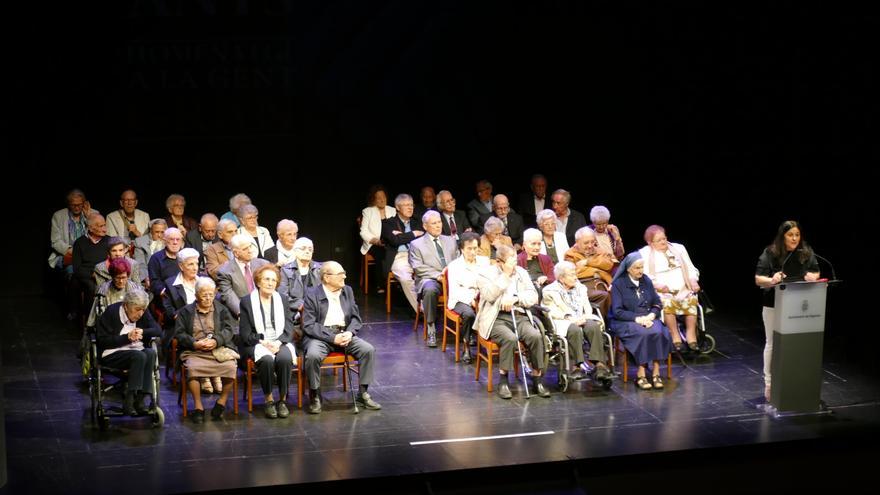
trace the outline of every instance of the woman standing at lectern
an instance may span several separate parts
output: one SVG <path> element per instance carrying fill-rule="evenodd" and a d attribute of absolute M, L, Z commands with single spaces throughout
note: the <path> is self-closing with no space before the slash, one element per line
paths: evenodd
<path fill-rule="evenodd" d="M 765 398 L 769 401 L 771 385 L 771 365 L 773 338 L 773 325 L 775 317 L 774 302 L 775 295 L 773 288 L 783 281 L 791 282 L 798 281 L 817 281 L 820 275 L 818 263 L 812 250 L 803 239 L 799 223 L 793 220 L 789 220 L 782 223 L 773 242 L 765 248 L 757 263 L 755 278 L 756 284 L 763 289 L 763 310 L 762 314 L 766 339 L 764 351 L 764 362 Z"/>

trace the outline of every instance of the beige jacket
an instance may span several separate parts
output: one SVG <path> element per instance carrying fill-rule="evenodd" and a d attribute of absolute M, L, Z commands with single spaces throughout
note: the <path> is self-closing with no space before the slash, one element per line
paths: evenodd
<path fill-rule="evenodd" d="M 477 280 L 480 296 L 480 301 L 474 327 L 482 338 L 488 339 L 501 307 L 501 301 L 508 288 L 512 284 L 516 284 L 514 291 L 519 300 L 516 304 L 517 307 L 531 307 L 538 303 L 538 294 L 526 270 L 517 266 L 513 275 L 509 277 L 502 272 L 502 270 L 493 264 L 480 273 Z M 528 317 L 522 313 L 523 318 Z"/>

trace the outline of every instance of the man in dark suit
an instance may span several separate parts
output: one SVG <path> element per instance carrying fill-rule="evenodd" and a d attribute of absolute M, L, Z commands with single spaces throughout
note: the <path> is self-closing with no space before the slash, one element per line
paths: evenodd
<path fill-rule="evenodd" d="M 488 217 L 492 216 L 492 202 L 493 186 L 488 180 L 480 180 L 476 185 L 476 190 L 477 198 L 470 201 L 467 205 L 467 210 L 468 220 L 476 232 L 483 234 L 483 226 Z"/>
<path fill-rule="evenodd" d="M 442 222 L 442 234 L 453 237 L 457 242 L 461 233 L 473 231 L 471 226 L 464 211 L 456 209 L 456 201 L 451 192 L 443 190 L 438 193 L 437 200 Z"/>
<path fill-rule="evenodd" d="M 539 174 L 532 175 L 530 187 L 531 193 L 520 194 L 517 206 L 517 212 L 522 215 L 526 227 L 532 227 L 537 228 L 536 216 L 538 212 L 544 209 L 549 209 L 550 202 L 546 195 L 547 189 L 547 180 L 543 175 Z"/>
<path fill-rule="evenodd" d="M 303 312 L 304 346 L 305 350 L 304 367 L 309 384 L 310 402 L 307 411 L 311 414 L 321 413 L 320 390 L 320 366 L 324 358 L 331 352 L 346 352 L 358 360 L 359 392 L 357 400 L 364 408 L 374 410 L 381 409 L 381 405 L 374 401 L 367 390 L 374 377 L 374 359 L 375 349 L 371 344 L 357 336 L 362 324 L 352 288 L 345 284 L 345 272 L 340 264 L 334 261 L 329 261 L 324 263 L 321 269 L 322 284 L 307 290 Z"/>
<path fill-rule="evenodd" d="M 202 276 L 206 274 L 205 263 L 206 265 L 205 253 L 209 246 L 218 240 L 217 235 L 218 224 L 219 220 L 213 213 L 206 213 L 201 217 L 198 229 L 188 230 L 185 240 L 185 246 L 196 250 L 199 254 L 199 272 Z"/>
<path fill-rule="evenodd" d="M 557 189 L 551 196 L 551 207 L 557 215 L 557 230 L 565 232 L 569 245 L 572 246 L 575 244 L 575 233 L 582 227 L 587 226 L 587 222 L 585 216 L 580 212 L 570 209 L 571 194 L 567 191 L 563 189 Z"/>
<path fill-rule="evenodd" d="M 429 186 L 423 186 L 420 192 L 421 203 L 414 205 L 414 217 L 421 218 L 427 210 L 439 211 L 437 200 L 437 196 L 433 187 Z"/>
<path fill-rule="evenodd" d="M 523 239 L 524 225 L 522 217 L 515 212 L 511 211 L 508 198 L 502 194 L 494 195 L 493 202 L 493 210 L 494 216 L 500 219 L 504 225 L 504 229 L 502 234 L 510 237 L 517 251 L 521 250 Z"/>
<path fill-rule="evenodd" d="M 295 322 L 299 320 L 304 303 L 305 295 L 308 289 L 321 284 L 320 268 L 322 264 L 312 260 L 314 250 L 313 243 L 309 238 L 303 237 L 296 240 L 293 245 L 293 249 L 296 260 L 293 262 L 281 267 L 281 281 L 276 291 L 288 297 L 291 311 L 294 316 Z"/>
<path fill-rule="evenodd" d="M 398 214 L 382 221 L 382 239 L 386 247 L 386 254 L 384 262 L 384 273 L 392 272 L 400 283 L 404 293 L 414 312 L 417 304 L 412 275 L 412 269 L 408 261 L 408 249 L 407 244 L 424 233 L 420 218 L 413 218 L 413 198 L 407 194 L 400 194 L 395 199 L 395 204 Z"/>
<path fill-rule="evenodd" d="M 439 280 L 442 276 L 443 269 L 460 254 L 457 245 L 453 237 L 441 235 L 442 225 L 439 212 L 430 211 L 425 213 L 422 220 L 427 234 L 409 243 L 409 263 L 412 267 L 416 285 L 416 292 L 421 300 L 427 327 L 427 347 L 436 347 L 436 329 L 435 325 L 437 309 L 437 301 L 442 292 Z"/>
<path fill-rule="evenodd" d="M 246 234 L 236 234 L 230 242 L 234 257 L 222 265 L 217 272 L 217 287 L 221 300 L 236 318 L 240 317 L 240 301 L 254 289 L 253 273 L 260 267 L 268 263 L 267 261 L 256 257 L 256 248 L 251 237 Z"/>

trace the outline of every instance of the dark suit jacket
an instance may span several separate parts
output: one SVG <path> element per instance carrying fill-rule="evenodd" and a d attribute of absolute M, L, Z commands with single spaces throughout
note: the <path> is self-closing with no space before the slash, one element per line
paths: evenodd
<path fill-rule="evenodd" d="M 584 215 L 576 210 L 570 209 L 570 213 L 566 228 L 566 237 L 570 246 L 575 245 L 575 234 L 577 230 L 588 225 Z"/>
<path fill-rule="evenodd" d="M 240 303 L 241 312 L 239 326 L 239 333 L 241 340 L 241 351 L 242 359 L 253 358 L 253 349 L 259 342 L 263 338 L 262 334 L 258 334 L 256 330 L 255 319 L 255 312 L 261 311 L 257 307 L 256 311 L 251 305 L 250 297 L 244 297 Z M 293 331 L 294 327 L 293 316 L 289 309 L 290 304 L 285 295 L 281 294 L 281 298 L 284 309 L 284 313 L 283 332 L 278 340 L 283 343 L 293 343 Z M 283 322 L 274 322 L 274 314 L 270 311 L 266 313 L 266 318 L 273 318 L 273 323 L 276 328 Z"/>
<path fill-rule="evenodd" d="M 405 228 L 398 215 L 382 220 L 382 232 L 381 237 L 386 247 L 386 254 L 383 268 L 383 272 L 386 276 L 390 271 L 399 247 L 407 244 L 416 238 L 412 232 L 404 232 Z M 420 219 L 414 216 L 410 220 L 410 224 L 411 230 L 424 230 Z M 396 230 L 402 232 L 401 234 L 392 234 Z"/>
<path fill-rule="evenodd" d="M 494 214 L 491 210 L 486 208 L 484 204 L 477 199 L 472 199 L 467 205 L 467 214 L 468 220 L 475 232 L 483 233 L 483 227 L 486 220 Z"/>
<path fill-rule="evenodd" d="M 178 312 L 174 327 L 174 338 L 178 339 L 178 350 L 194 350 L 194 341 L 193 335 L 194 329 L 194 322 L 196 318 L 196 302 L 180 308 Z M 217 342 L 217 346 L 224 346 L 235 349 L 233 341 L 233 328 L 235 324 L 230 312 L 224 305 L 215 303 L 213 312 L 214 338 Z"/>
<path fill-rule="evenodd" d="M 319 285 L 308 290 L 306 294 L 303 316 L 304 345 L 307 349 L 310 340 L 320 340 L 334 346 L 335 333 L 323 325 L 327 315 L 329 304 L 323 285 Z M 340 303 L 345 317 L 346 329 L 356 336 L 363 323 L 351 287 L 345 286 L 340 297 Z"/>
<path fill-rule="evenodd" d="M 96 326 L 96 336 L 99 358 L 104 350 L 117 348 L 128 344 L 129 342 L 127 335 L 120 335 L 123 325 L 119 315 L 119 309 L 123 303 L 119 302 L 110 305 L 100 317 Z M 151 315 L 149 311 L 145 311 L 141 319 L 136 322 L 136 327 L 144 329 L 143 340 L 145 347 L 148 347 L 153 339 L 161 336 L 161 329 Z"/>
<path fill-rule="evenodd" d="M 508 230 L 508 235 L 514 244 L 522 245 L 523 241 L 524 225 L 523 218 L 518 214 L 511 211 L 507 214 Z"/>
<path fill-rule="evenodd" d="M 206 262 L 205 255 L 203 251 L 205 243 L 212 244 L 215 242 L 219 242 L 219 237 L 215 237 L 215 241 L 203 241 L 201 234 L 198 229 L 188 230 L 185 240 L 185 246 L 198 250 L 199 256 L 199 273 L 205 273 L 205 264 Z"/>
<path fill-rule="evenodd" d="M 180 273 L 179 265 L 176 259 L 172 259 L 168 258 L 164 249 L 153 254 L 148 263 L 147 267 L 150 280 L 150 288 L 155 297 L 159 297 L 161 293 L 165 288 L 165 281 L 170 278 L 175 277 Z"/>
<path fill-rule="evenodd" d="M 185 289 L 182 286 L 173 284 L 177 276 L 173 276 L 165 280 L 165 291 L 162 297 L 162 303 L 166 320 L 166 328 L 173 326 L 174 316 L 179 310 L 187 305 Z"/>
<path fill-rule="evenodd" d="M 521 214 L 523 218 L 524 224 L 527 228 L 537 226 L 536 219 L 536 214 L 534 202 L 534 193 L 531 192 L 520 194 L 517 205 L 517 212 Z M 550 209 L 551 201 L 549 195 L 545 195 L 545 209 Z"/>
<path fill-rule="evenodd" d="M 320 272 L 322 263 L 311 261 L 307 278 L 305 285 L 295 262 L 281 267 L 281 280 L 277 289 L 278 292 L 288 297 L 290 305 L 290 310 L 294 313 L 299 313 L 301 307 L 304 303 L 305 294 L 308 289 L 322 284 Z"/>
<path fill-rule="evenodd" d="M 267 249 L 266 249 L 262 258 L 268 261 L 273 264 L 276 264 L 278 261 L 278 255 L 277 246 L 273 246 Z"/>
<path fill-rule="evenodd" d="M 455 210 L 453 215 L 457 230 L 459 236 L 469 228 L 473 228 L 468 220 L 464 210 Z M 446 217 L 446 212 L 440 212 L 443 227 L 442 228 L 442 234 L 445 235 L 451 236 L 451 229 Z"/>
<path fill-rule="evenodd" d="M 413 217 L 421 220 L 422 217 L 428 210 L 439 211 L 436 202 L 434 206 L 427 208 L 419 201 L 418 203 L 414 205 L 414 212 Z"/>

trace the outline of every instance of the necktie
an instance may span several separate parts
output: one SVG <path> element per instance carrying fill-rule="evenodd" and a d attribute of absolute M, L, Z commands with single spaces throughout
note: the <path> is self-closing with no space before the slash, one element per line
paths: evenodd
<path fill-rule="evenodd" d="M 438 238 L 434 238 L 434 242 L 441 264 L 441 268 L 445 268 L 447 263 L 446 262 L 444 254 L 442 249 L 439 243 Z"/>
<path fill-rule="evenodd" d="M 506 216 L 504 219 L 502 219 L 504 226 L 503 234 L 505 235 L 509 235 L 508 224 Z"/>
<path fill-rule="evenodd" d="M 457 235 L 457 228 L 455 223 L 454 218 L 451 214 L 448 218 L 449 222 L 450 230 L 452 235 L 455 236 Z"/>
<path fill-rule="evenodd" d="M 246 263 L 245 266 L 244 274 L 246 281 L 249 293 L 253 291 L 255 287 L 253 278 L 252 273 L 249 266 L 249 263 Z"/>

